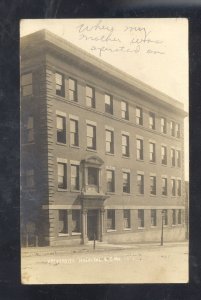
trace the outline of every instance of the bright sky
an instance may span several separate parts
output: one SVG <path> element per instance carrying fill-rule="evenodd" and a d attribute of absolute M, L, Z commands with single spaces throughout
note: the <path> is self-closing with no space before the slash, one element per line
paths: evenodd
<path fill-rule="evenodd" d="M 171 18 L 145 19 L 59 19 L 21 20 L 20 33 L 23 36 L 45 28 L 92 54 L 151 86 L 183 103 L 186 111 L 188 111 L 188 23 L 187 19 L 179 18 L 175 19 Z M 188 179 L 188 118 L 185 122 L 185 178 Z"/>

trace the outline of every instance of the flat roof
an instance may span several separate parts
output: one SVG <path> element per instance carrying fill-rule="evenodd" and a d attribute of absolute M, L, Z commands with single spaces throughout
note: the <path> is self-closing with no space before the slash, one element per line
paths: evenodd
<path fill-rule="evenodd" d="M 21 51 L 26 51 L 27 47 L 33 48 L 34 46 L 39 45 L 44 41 L 49 46 L 50 46 L 56 50 L 75 57 L 79 60 L 81 60 L 89 65 L 93 65 L 99 72 L 101 71 L 105 74 L 107 74 L 120 81 L 130 85 L 134 88 L 136 92 L 140 92 L 150 97 L 158 103 L 159 102 L 165 106 L 175 108 L 177 112 L 184 116 L 187 116 L 187 112 L 184 111 L 184 104 L 160 91 L 150 86 L 117 68 L 102 60 L 96 57 L 84 50 L 76 46 L 68 41 L 49 31 L 45 29 L 41 30 L 28 35 L 21 38 Z"/>

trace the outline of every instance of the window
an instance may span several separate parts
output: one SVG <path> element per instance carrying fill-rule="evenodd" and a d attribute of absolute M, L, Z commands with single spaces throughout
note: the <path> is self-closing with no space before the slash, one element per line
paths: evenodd
<path fill-rule="evenodd" d="M 99 170 L 97 168 L 89 167 L 88 170 L 88 185 L 94 186 L 98 186 L 98 182 L 99 182 L 98 178 Z"/>
<path fill-rule="evenodd" d="M 136 110 L 136 124 L 141 125 L 143 125 L 143 113 L 141 108 L 137 107 Z"/>
<path fill-rule="evenodd" d="M 107 130 L 105 131 L 106 135 L 106 153 L 110 153 L 113 154 L 114 152 L 114 135 L 113 131 Z"/>
<path fill-rule="evenodd" d="M 79 145 L 78 132 L 78 121 L 76 120 L 70 119 L 70 145 L 73 146 L 77 146 Z"/>
<path fill-rule="evenodd" d="M 136 144 L 137 142 L 136 146 L 137 144 L 137 159 L 139 160 L 143 160 L 143 140 L 141 139 L 137 139 Z"/>
<path fill-rule="evenodd" d="M 126 193 L 130 193 L 130 173 L 124 172 L 123 173 L 123 192 Z"/>
<path fill-rule="evenodd" d="M 81 233 L 81 217 L 80 210 L 74 210 L 73 208 L 72 213 L 72 233 Z"/>
<path fill-rule="evenodd" d="M 95 151 L 96 147 L 96 127 L 92 125 L 87 125 L 87 148 L 90 149 L 94 149 Z"/>
<path fill-rule="evenodd" d="M 79 190 L 79 166 L 77 165 L 71 165 L 71 189 L 74 190 Z"/>
<path fill-rule="evenodd" d="M 156 176 L 150 176 L 150 194 L 152 195 L 156 195 Z"/>
<path fill-rule="evenodd" d="M 181 196 L 181 180 L 177 180 L 177 195 L 180 196 Z"/>
<path fill-rule="evenodd" d="M 171 149 L 171 165 L 174 166 L 175 166 L 175 149 Z"/>
<path fill-rule="evenodd" d="M 176 196 L 176 180 L 175 179 L 171 179 L 171 186 L 172 192 L 172 196 Z"/>
<path fill-rule="evenodd" d="M 161 132 L 166 134 L 167 132 L 167 123 L 166 119 L 162 117 L 161 120 Z"/>
<path fill-rule="evenodd" d="M 30 169 L 26 171 L 25 174 L 25 183 L 27 188 L 34 188 L 35 184 L 34 171 L 33 169 Z"/>
<path fill-rule="evenodd" d="M 121 101 L 121 115 L 122 119 L 124 119 L 128 120 L 129 119 L 128 104 L 127 102 L 123 101 Z"/>
<path fill-rule="evenodd" d="M 129 155 L 129 136 L 122 134 L 122 155 L 128 157 Z"/>
<path fill-rule="evenodd" d="M 77 81 L 73 79 L 69 78 L 69 100 L 73 101 L 77 101 Z"/>
<path fill-rule="evenodd" d="M 176 152 L 176 159 L 177 167 L 181 167 L 181 153 L 178 149 Z"/>
<path fill-rule="evenodd" d="M 34 120 L 32 116 L 30 116 L 26 119 L 24 128 L 25 128 L 24 132 L 25 136 L 24 134 L 25 143 L 30 143 L 34 141 Z"/>
<path fill-rule="evenodd" d="M 156 209 L 151 209 L 151 226 L 153 227 L 157 226 L 157 214 Z"/>
<path fill-rule="evenodd" d="M 166 208 L 164 211 L 163 209 L 163 223 L 166 227 L 168 224 L 168 212 Z"/>
<path fill-rule="evenodd" d="M 59 210 L 59 225 L 58 223 L 59 229 L 58 229 L 59 231 L 59 235 L 66 234 L 68 233 L 68 219 L 67 210 Z"/>
<path fill-rule="evenodd" d="M 66 163 L 58 163 L 58 188 L 62 189 L 66 189 L 67 187 L 67 167 Z"/>
<path fill-rule="evenodd" d="M 66 118 L 62 116 L 57 116 L 57 142 L 65 144 L 66 142 Z"/>
<path fill-rule="evenodd" d="M 95 89 L 89 86 L 86 86 L 86 106 L 88 107 L 95 108 Z"/>
<path fill-rule="evenodd" d="M 55 73 L 56 87 L 56 95 L 58 95 L 64 97 L 65 97 L 65 88 L 64 79 L 64 75 L 59 73 Z"/>
<path fill-rule="evenodd" d="M 115 230 L 115 210 L 111 209 L 107 210 L 107 230 Z"/>
<path fill-rule="evenodd" d="M 113 101 L 112 96 L 111 96 L 107 94 L 105 94 L 105 112 L 110 113 L 108 114 L 113 114 Z"/>
<path fill-rule="evenodd" d="M 178 224 L 182 224 L 182 212 L 180 208 L 178 211 Z"/>
<path fill-rule="evenodd" d="M 29 73 L 22 75 L 21 79 L 22 91 L 22 96 L 28 96 L 32 95 L 33 91 L 32 82 L 32 73 Z"/>
<path fill-rule="evenodd" d="M 156 148 L 155 150 L 156 146 L 155 148 L 155 143 L 149 143 L 149 144 L 150 153 L 149 151 L 150 156 L 150 162 L 155 162 L 156 160 Z"/>
<path fill-rule="evenodd" d="M 167 196 L 167 178 L 162 178 L 162 195 Z"/>
<path fill-rule="evenodd" d="M 151 112 L 149 114 L 149 128 L 154 130 L 155 128 L 155 114 Z"/>
<path fill-rule="evenodd" d="M 130 210 L 128 209 L 124 209 L 123 212 L 123 220 L 124 222 L 123 227 L 124 229 L 128 229 L 131 228 L 130 212 Z"/>
<path fill-rule="evenodd" d="M 180 124 L 176 123 L 175 126 L 176 137 L 179 138 L 180 138 Z"/>
<path fill-rule="evenodd" d="M 174 208 L 172 211 L 172 225 L 176 225 L 176 211 Z"/>
<path fill-rule="evenodd" d="M 138 228 L 144 228 L 144 210 L 140 209 L 138 211 Z"/>
<path fill-rule="evenodd" d="M 144 175 L 140 174 L 138 174 L 137 177 L 137 190 L 138 194 L 144 194 Z"/>
<path fill-rule="evenodd" d="M 107 192 L 113 192 L 115 191 L 114 180 L 114 171 L 112 170 L 108 170 L 106 171 L 107 181 Z"/>
<path fill-rule="evenodd" d="M 174 136 L 175 136 L 175 122 L 171 121 L 170 124 L 171 135 Z"/>
<path fill-rule="evenodd" d="M 163 165 L 167 165 L 167 147 L 165 146 L 161 146 L 161 162 Z"/>

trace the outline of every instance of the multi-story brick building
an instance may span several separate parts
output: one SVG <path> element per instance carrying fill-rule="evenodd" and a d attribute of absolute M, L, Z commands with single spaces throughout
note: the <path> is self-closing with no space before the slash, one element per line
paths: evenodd
<path fill-rule="evenodd" d="M 164 241 L 181 240 L 185 239 L 184 212 L 184 132 L 183 121 L 186 114 L 181 103 L 148 86 L 108 64 L 98 59 L 59 37 L 43 29 L 21 39 L 21 129 L 22 193 L 21 191 L 22 232 L 31 231 L 39 238 L 39 243 L 52 245 L 84 243 L 95 238 L 100 241 L 111 242 L 138 242 L 159 241 L 161 236 L 162 214 L 164 225 Z"/>

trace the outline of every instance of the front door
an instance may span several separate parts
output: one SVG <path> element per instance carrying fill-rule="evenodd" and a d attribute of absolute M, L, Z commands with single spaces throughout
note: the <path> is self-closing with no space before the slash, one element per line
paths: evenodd
<path fill-rule="evenodd" d="M 96 241 L 98 238 L 98 210 L 88 210 L 87 217 L 87 232 L 88 240 L 90 241 L 95 239 Z"/>

